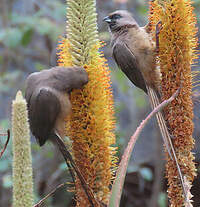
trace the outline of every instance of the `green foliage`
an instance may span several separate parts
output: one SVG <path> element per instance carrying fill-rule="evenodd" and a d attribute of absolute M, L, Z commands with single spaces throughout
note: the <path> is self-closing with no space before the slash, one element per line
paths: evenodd
<path fill-rule="evenodd" d="M 116 72 L 115 70 L 114 77 L 115 75 L 115 79 L 118 84 L 119 89 L 124 93 L 127 93 L 129 89 L 127 82 L 127 79 L 123 72 L 119 69 L 118 68 Z"/>
<path fill-rule="evenodd" d="M 30 28 L 27 27 L 24 32 L 21 40 L 21 44 L 24 46 L 27 46 L 31 41 L 33 34 L 33 30 L 34 29 Z"/>
<path fill-rule="evenodd" d="M 195 7 L 200 6 L 200 0 L 193 0 L 194 4 Z"/>
<path fill-rule="evenodd" d="M 1 159 L 0 166 L 0 172 L 3 172 L 7 170 L 9 166 L 9 164 L 8 160 L 4 159 L 2 161 Z"/>
<path fill-rule="evenodd" d="M 19 78 L 20 74 L 20 71 L 13 71 L 9 73 L 6 73 L 4 76 L 0 76 L 0 93 L 5 93 L 9 91 L 15 87 L 15 81 Z M 4 125 L 3 124 L 3 123 L 5 120 L 0 120 L 0 124 L 1 127 L 5 126 L 4 128 L 8 128 Z M 8 83 L 10 84 L 7 84 Z M 8 123 L 8 120 L 7 121 Z M 2 124 L 1 122 L 2 121 Z"/>
<path fill-rule="evenodd" d="M 37 71 L 40 71 L 47 67 L 46 65 L 42 64 L 39 62 L 35 62 L 35 67 Z"/>
<path fill-rule="evenodd" d="M 136 98 L 134 99 L 137 107 L 141 109 L 147 107 L 148 103 L 145 98 L 145 94 L 143 92 L 142 94 L 140 90 L 133 90 L 133 96 Z"/>
<path fill-rule="evenodd" d="M 0 64 L 4 63 L 3 62 L 3 58 L 4 57 L 0 56 Z"/>
<path fill-rule="evenodd" d="M 3 177 L 3 183 L 4 181 L 4 176 L 6 176 L 10 174 L 12 165 L 12 161 L 11 157 L 12 159 L 11 151 L 12 145 L 11 147 L 12 143 L 11 145 L 12 141 L 12 138 L 11 138 L 7 146 L 7 148 L 4 153 L 0 160 L 0 173 L 2 173 Z M 1 120 L 0 121 L 0 130 L 2 129 L 6 129 L 10 128 L 9 126 L 10 122 L 9 119 L 3 119 Z M 0 152 L 4 146 L 5 142 L 6 142 L 7 136 L 0 136 Z M 1 84 L 1 80 L 0 82 Z"/>
<path fill-rule="evenodd" d="M 153 174 L 150 168 L 147 168 L 146 167 L 139 169 L 139 171 L 140 175 L 145 179 L 143 180 L 152 181 L 153 177 Z"/>
<path fill-rule="evenodd" d="M 1 128 L 6 129 L 8 129 L 9 125 L 9 120 L 7 119 L 2 119 L 1 121 L 0 119 L 0 124 Z M 1 84 L 1 79 L 0 78 L 0 82 Z M 0 86 L 1 88 L 1 85 Z M 0 92 L 1 92 L 1 91 L 0 90 Z"/>
<path fill-rule="evenodd" d="M 21 46 L 25 47 L 32 41 L 34 33 L 37 33 L 42 36 L 47 35 L 54 41 L 58 40 L 58 36 L 62 34 L 62 28 L 57 25 L 55 20 L 60 21 L 58 20 L 62 20 L 65 14 L 65 8 L 61 2 L 56 2 L 48 1 L 49 11 L 46 9 L 42 9 L 36 12 L 32 15 L 22 15 L 18 13 L 12 12 L 14 13 L 9 14 L 10 22 L 10 26 L 2 30 L 0 30 L 0 43 L 1 43 L 5 46 L 12 49 Z M 52 11 L 50 19 L 47 14 L 49 12 Z"/>
<path fill-rule="evenodd" d="M 10 48 L 14 48 L 20 45 L 22 38 L 23 34 L 21 30 L 18 28 L 6 28 L 5 30 L 1 30 L 0 33 L 0 43 L 1 43 Z"/>
<path fill-rule="evenodd" d="M 159 194 L 158 203 L 159 207 L 167 207 L 166 203 L 167 199 L 167 197 L 166 193 L 161 193 Z"/>
<path fill-rule="evenodd" d="M 10 188 L 12 185 L 12 176 L 9 174 L 7 174 L 3 176 L 3 187 L 6 188 Z"/>
<path fill-rule="evenodd" d="M 6 58 L 4 57 L 4 53 L 7 49 L 13 53 L 8 57 L 9 61 L 9 72 L 4 73 L 4 76 L 0 76 L 0 83 L 1 105 L 2 106 L 6 105 L 13 93 L 19 86 L 18 82 L 20 82 L 20 88 L 23 84 L 22 77 L 26 77 L 24 74 L 33 70 L 41 70 L 45 68 L 49 65 L 49 59 L 45 56 L 47 53 L 47 49 L 45 46 L 45 38 L 48 37 L 52 45 L 56 43 L 58 38 L 64 33 L 64 20 L 66 12 L 65 1 L 61 0 L 55 1 L 50 0 L 38 1 L 33 2 L 39 2 L 41 7 L 33 12 L 29 13 L 29 3 L 32 4 L 31 0 L 26 6 L 22 0 L 12 1 L 12 10 L 8 10 L 8 24 L 0 29 L 0 70 L 2 69 L 2 65 L 6 62 Z M 135 120 L 130 123 L 131 128 L 138 122 L 138 118 L 140 114 L 140 109 L 147 106 L 148 104 L 143 93 L 131 86 L 131 84 L 119 69 L 113 68 L 111 75 L 112 75 L 112 81 L 117 88 L 117 96 L 118 98 L 115 109 L 117 115 L 125 109 L 130 111 L 140 107 L 136 114 Z M 1 187 L 3 192 L 8 191 L 3 188 L 10 188 L 11 158 L 11 147 L 12 137 L 3 157 L 0 159 L 0 171 L 2 183 Z M 147 1 L 143 0 L 137 0 L 135 1 L 127 1 L 128 9 L 135 11 L 134 16 L 143 22 L 147 20 Z M 37 168 L 37 173 L 39 172 L 43 173 L 44 167 L 39 165 L 38 156 L 44 163 L 49 156 L 40 152 L 45 152 L 52 151 L 51 145 L 47 145 L 42 150 L 36 143 L 32 143 L 33 155 L 34 163 Z M 112 1 L 105 1 L 105 3 L 98 8 L 100 32 L 104 26 L 104 30 L 101 34 L 101 39 L 108 40 L 110 35 L 109 34 L 101 21 L 102 17 L 106 15 L 111 10 L 115 10 L 116 4 L 112 3 Z M 121 125 L 122 121 L 127 118 L 120 117 L 121 124 L 117 119 L 117 126 L 116 131 L 117 141 L 119 145 L 119 155 L 120 153 L 120 149 L 124 149 L 124 145 L 126 144 L 128 130 Z M 10 106 L 9 103 L 6 109 L 4 106 L 1 112 L 7 111 L 0 114 L 0 130 L 9 129 L 10 118 L 8 114 Z M 197 15 L 197 22 L 200 18 L 200 0 L 194 0 L 195 11 Z M 159 207 L 166 207 L 166 194 L 162 193 L 159 198 Z M 61 199 L 53 204 L 54 207 L 69 206 L 63 203 L 63 200 L 71 200 L 69 199 Z M 108 43 L 106 53 L 109 57 L 109 64 L 112 60 L 110 52 L 110 46 Z M 128 108 L 124 99 L 122 99 L 126 96 L 128 100 L 134 100 Z M 1 150 L 5 141 L 4 137 L 0 137 L 0 148 Z M 3 13 L 0 13 L 0 25 L 2 26 Z M 59 170 L 64 168 L 65 163 L 59 164 Z M 6 195 L 6 200 L 10 200 L 11 196 L 11 193 Z M 128 170 L 133 171 L 133 165 L 130 165 Z M 58 174 L 55 169 L 50 168 L 53 173 Z M 62 191 L 59 191 L 59 197 L 62 198 Z M 1 200 L 0 206 L 11 206 L 9 205 L 3 205 Z M 17 8 L 14 4 L 18 4 L 21 9 Z M 6 3 L 8 6 L 11 0 L 8 0 Z M 146 176 L 144 172 L 144 177 L 148 177 L 148 171 Z M 28 65 L 23 65 L 28 60 Z M 35 186 L 36 191 L 39 186 Z M 38 195 L 37 200 L 40 199 Z M 48 207 L 53 206 L 49 204 Z M 64 192 L 65 197 L 67 196 Z"/>

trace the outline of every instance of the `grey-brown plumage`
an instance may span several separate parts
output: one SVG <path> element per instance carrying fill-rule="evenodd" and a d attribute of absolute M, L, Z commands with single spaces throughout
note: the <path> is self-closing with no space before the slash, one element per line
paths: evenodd
<path fill-rule="evenodd" d="M 113 12 L 103 19 L 108 23 L 111 36 L 111 44 L 112 48 L 113 56 L 117 64 L 126 75 L 132 83 L 144 91 L 149 96 L 151 105 L 153 109 L 161 103 L 160 95 L 161 87 L 160 89 L 161 74 L 158 67 L 156 67 L 156 43 L 152 40 L 152 36 L 148 30 L 148 26 L 140 27 L 132 16 L 129 12 L 122 10 Z M 179 174 L 184 193 L 186 196 L 186 192 L 183 181 L 183 177 L 179 166 L 175 152 L 167 126 L 163 116 L 162 112 L 158 112 L 156 116 L 162 134 L 163 140 L 170 156 L 172 160 L 175 160 Z"/>
<path fill-rule="evenodd" d="M 155 70 L 155 57 L 156 47 L 154 41 L 152 41 L 151 35 L 148 34 L 145 27 L 140 27 L 130 14 L 126 11 L 121 10 L 112 13 L 107 17 L 103 19 L 109 24 L 109 28 L 111 33 L 111 44 L 113 52 L 113 56 L 115 60 L 118 65 L 127 76 L 135 85 L 143 90 L 147 93 L 147 86 L 152 87 L 159 94 L 160 80 L 161 76 L 159 70 Z"/>
<path fill-rule="evenodd" d="M 83 68 L 77 67 L 55 67 L 50 69 L 39 72 L 35 72 L 28 76 L 26 83 L 26 87 L 25 96 L 27 102 L 30 126 L 32 133 L 36 138 L 40 145 L 40 146 L 44 145 L 47 140 L 51 140 L 58 147 L 64 158 L 69 168 L 71 175 L 74 181 L 74 174 L 71 168 L 71 166 L 78 176 L 87 196 L 90 203 L 92 207 L 94 206 L 95 200 L 93 193 L 88 187 L 86 182 L 79 169 L 76 165 L 71 155 L 67 149 L 62 139 L 65 135 L 65 121 L 66 117 L 70 114 L 71 108 L 71 104 L 69 98 L 69 93 L 74 89 L 78 89 L 83 87 L 88 81 L 88 77 L 86 72 Z"/>
<path fill-rule="evenodd" d="M 65 135 L 65 119 L 71 111 L 71 104 L 69 98 L 69 94 L 73 89 L 80 88 L 88 82 L 88 78 L 87 74 L 84 69 L 76 67 L 77 68 L 55 67 L 50 69 L 39 72 L 35 72 L 28 76 L 26 84 L 26 88 L 25 97 L 27 101 L 28 105 L 29 118 L 30 122 L 30 127 L 33 134 L 36 138 L 41 146 L 50 138 L 55 131 L 56 131 L 62 139 Z"/>

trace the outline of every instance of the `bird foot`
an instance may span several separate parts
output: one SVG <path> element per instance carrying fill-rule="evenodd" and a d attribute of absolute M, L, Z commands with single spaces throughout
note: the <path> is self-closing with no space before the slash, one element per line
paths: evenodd
<path fill-rule="evenodd" d="M 162 28 L 162 23 L 160 20 L 156 25 L 156 35 L 155 33 L 156 37 L 156 49 L 157 55 L 159 52 L 159 37 L 160 31 L 161 31 L 163 27 Z"/>

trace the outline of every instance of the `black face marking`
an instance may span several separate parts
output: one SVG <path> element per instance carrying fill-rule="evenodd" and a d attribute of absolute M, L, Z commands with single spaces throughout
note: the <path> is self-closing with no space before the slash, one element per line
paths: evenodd
<path fill-rule="evenodd" d="M 122 16 L 119 14 L 112 14 L 114 15 L 110 16 L 110 19 L 115 20 L 120 19 Z"/>
<path fill-rule="evenodd" d="M 123 17 L 119 14 L 112 14 L 114 15 L 110 15 L 109 18 L 111 21 L 109 22 L 108 23 L 111 31 L 113 31 L 117 29 L 118 28 L 117 24 L 117 20 Z"/>

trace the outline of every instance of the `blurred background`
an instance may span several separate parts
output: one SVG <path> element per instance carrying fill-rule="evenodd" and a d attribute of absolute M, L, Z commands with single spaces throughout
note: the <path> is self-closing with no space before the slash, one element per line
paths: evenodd
<path fill-rule="evenodd" d="M 65 0 L 0 0 L 0 132 L 4 132 L 11 127 L 11 104 L 18 90 L 24 91 L 26 77 L 33 72 L 49 68 L 56 65 L 56 49 L 59 39 L 65 35 L 66 21 L 66 5 Z M 115 102 L 115 113 L 117 121 L 116 129 L 117 143 L 120 158 L 124 150 L 130 137 L 133 133 L 138 125 L 150 111 L 150 105 L 146 96 L 142 91 L 134 87 L 131 83 L 117 67 L 111 56 L 111 50 L 109 44 L 109 35 L 107 31 L 107 25 L 101 21 L 107 14 L 117 9 L 127 9 L 132 12 L 138 23 L 142 26 L 147 23 L 148 7 L 148 1 L 142 0 L 97 0 L 98 24 L 100 39 L 108 43 L 103 49 L 111 71 L 112 84 Z M 143 132 L 135 146 L 129 166 L 120 207 L 167 207 L 166 184 L 164 177 L 164 168 L 165 162 L 161 137 L 153 118 Z M 59 153 L 50 143 L 40 148 L 32 137 L 32 148 L 34 175 L 35 197 L 35 203 L 43 197 L 58 184 L 70 179 L 65 167 L 63 160 Z M 11 206 L 12 200 L 12 165 L 11 140 L 5 153 L 0 162 L 0 206 L 5 207 Z M 194 96 L 195 116 L 194 120 L 195 124 L 194 137 L 196 141 L 196 145 L 194 150 L 198 169 L 198 176 L 195 180 L 192 190 L 194 197 L 194 207 L 200 207 L 200 199 L 199 195 L 200 191 L 200 152 L 199 101 L 198 94 Z M 45 206 L 62 207 L 71 206 L 72 194 L 61 188 L 46 202 Z M 195 11 L 198 21 L 200 14 L 200 0 L 194 0 Z M 7 138 L 1 135 L 0 140 L 0 148 L 1 150 Z M 200 69 L 200 64 L 194 67 L 195 71 Z"/>

